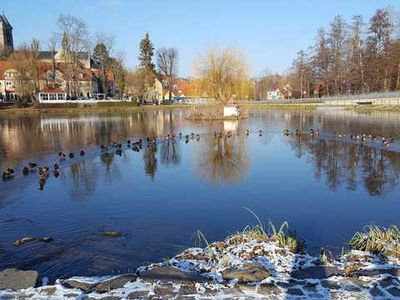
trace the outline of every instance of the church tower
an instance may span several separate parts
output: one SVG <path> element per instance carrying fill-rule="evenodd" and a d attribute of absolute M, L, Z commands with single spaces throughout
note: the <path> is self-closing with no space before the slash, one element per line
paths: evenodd
<path fill-rule="evenodd" d="M 12 52 L 14 50 L 13 39 L 12 31 L 13 29 L 11 25 L 3 12 L 3 13 L 0 17 L 0 56 L 6 56 Z"/>

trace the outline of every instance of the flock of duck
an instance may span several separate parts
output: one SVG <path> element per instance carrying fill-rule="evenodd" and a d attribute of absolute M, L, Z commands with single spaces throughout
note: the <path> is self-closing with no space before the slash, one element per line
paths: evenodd
<path fill-rule="evenodd" d="M 56 178 L 59 176 L 60 167 L 59 163 L 67 159 L 74 159 L 76 155 L 72 152 L 68 153 L 68 155 L 60 151 L 57 156 L 58 160 L 51 168 L 46 166 L 39 166 L 37 163 L 33 162 L 28 163 L 22 170 L 22 175 L 27 176 L 32 173 L 36 173 L 39 177 L 39 186 L 40 190 L 43 190 L 45 184 L 50 175 L 51 170 Z M 136 152 L 138 152 L 143 149 L 143 145 L 145 142 L 148 148 L 155 148 L 158 142 L 166 142 L 179 140 L 183 140 L 187 144 L 190 140 L 194 140 L 198 142 L 201 140 L 200 134 L 193 133 L 184 135 L 183 133 L 168 133 L 167 135 L 160 138 L 155 136 L 149 137 L 135 141 L 127 140 L 126 143 L 126 147 L 131 149 Z M 101 154 L 104 156 L 108 156 L 114 153 L 117 155 L 121 156 L 123 145 L 115 141 L 112 141 L 106 145 L 102 144 L 100 147 Z M 235 132 L 222 130 L 218 132 L 216 130 L 213 134 L 215 139 L 231 138 L 235 135 L 241 135 L 240 131 Z M 14 178 L 16 173 L 14 169 L 8 168 L 2 172 L 2 178 L 4 182 Z M 243 133 L 246 137 L 250 135 L 250 132 L 247 128 Z M 85 150 L 81 150 L 78 155 L 82 157 L 85 156 Z M 262 136 L 263 131 L 259 130 L 257 135 Z"/>
<path fill-rule="evenodd" d="M 363 143 L 370 142 L 381 142 L 382 146 L 386 148 L 396 141 L 392 136 L 376 136 L 375 134 L 361 133 L 352 133 L 347 135 L 344 133 L 334 132 L 333 135 L 336 138 L 342 140 L 348 138 L 350 141 L 355 142 Z M 297 137 L 303 136 L 307 136 L 311 138 L 315 136 L 319 136 L 321 132 L 317 129 L 315 130 L 311 128 L 311 129 L 304 131 L 297 129 L 293 132 L 288 129 L 283 129 L 283 134 L 287 136 L 294 135 L 299 136 Z"/>
<path fill-rule="evenodd" d="M 126 143 L 126 148 L 131 149 L 136 152 L 141 151 L 145 142 L 147 147 L 155 149 L 158 142 L 167 142 L 179 140 L 183 140 L 187 144 L 191 140 L 200 141 L 201 137 L 200 134 L 191 133 L 185 135 L 181 133 L 170 133 L 160 138 L 155 136 L 149 137 L 135 141 L 127 140 Z M 67 154 L 60 152 L 58 154 L 58 159 L 51 168 L 46 166 L 40 167 L 37 163 L 33 162 L 28 163 L 22 170 L 22 174 L 26 176 L 36 172 L 39 177 L 39 188 L 42 190 L 49 176 L 51 171 L 56 178 L 59 176 L 60 167 L 59 163 L 67 159 Z M 380 141 L 384 147 L 389 147 L 395 140 L 392 136 L 387 137 L 383 136 L 379 137 L 375 135 L 366 133 L 356 134 L 353 133 L 348 135 L 347 134 L 334 132 L 334 137 L 338 139 L 343 139 L 347 138 L 354 142 L 361 142 L 359 143 Z M 123 146 L 124 145 L 115 141 L 111 141 L 110 143 L 100 145 L 100 151 L 103 156 L 108 156 L 113 153 L 120 156 L 122 155 Z M 311 128 L 307 130 L 296 129 L 292 131 L 286 128 L 282 131 L 285 136 L 291 136 L 293 135 L 299 137 L 304 136 L 312 138 L 320 136 L 320 130 Z M 250 135 L 250 131 L 247 128 L 244 132 L 236 131 L 214 131 L 213 136 L 215 140 L 228 139 L 235 135 L 239 136 L 243 134 L 246 138 Z M 16 174 L 15 170 L 11 168 L 8 168 L 3 171 L 2 178 L 5 181 L 12 179 Z M 74 159 L 75 155 L 72 151 L 68 155 L 68 159 Z M 81 150 L 78 155 L 81 157 L 85 156 L 85 151 Z M 263 135 L 263 130 L 256 131 L 260 137 Z"/>

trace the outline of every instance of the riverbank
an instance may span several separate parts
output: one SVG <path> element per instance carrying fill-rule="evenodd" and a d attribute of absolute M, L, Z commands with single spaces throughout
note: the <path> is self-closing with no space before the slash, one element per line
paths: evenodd
<path fill-rule="evenodd" d="M 66 104 L 49 104 L 37 106 L 23 107 L 18 107 L 13 105 L 9 106 L 0 107 L 0 116 L 4 114 L 13 114 L 17 115 L 32 114 L 68 114 L 95 113 L 128 112 L 159 110 L 182 109 L 197 107 L 203 107 L 206 109 L 218 107 L 218 105 L 177 104 L 159 105 L 137 105 L 136 103 L 128 102 L 107 102 L 90 105 L 72 103 Z M 329 105 L 322 103 L 249 103 L 249 102 L 237 104 L 243 109 L 280 109 L 303 110 L 315 110 L 319 108 L 340 108 L 348 110 L 352 110 L 362 112 L 383 111 L 400 112 L 400 105 Z"/>
<path fill-rule="evenodd" d="M 232 235 L 222 242 L 208 243 L 200 232 L 199 236 L 207 246 L 203 248 L 189 248 L 169 260 L 138 268 L 136 273 L 101 277 L 75 277 L 64 280 L 57 280 L 55 284 L 17 290 L 4 290 L 0 292 L 0 298 L 10 299 L 19 298 L 42 299 L 204 299 L 305 299 L 318 298 L 347 299 L 351 298 L 366 299 L 373 297 L 393 298 L 400 297 L 400 262 L 398 252 L 373 253 L 352 249 L 336 259 L 331 258 L 327 252 L 321 251 L 321 256 L 310 256 L 295 242 L 294 237 L 280 230 L 271 235 L 267 235 L 261 226 Z M 372 236 L 377 227 L 372 227 L 367 231 L 356 234 L 350 243 L 353 247 L 362 247 L 364 241 Z M 374 243 L 385 242 L 388 250 L 396 249 L 398 240 L 387 241 L 377 238 Z M 398 228 L 392 227 L 386 231 L 386 238 L 395 232 L 397 240 Z M 4 276 L 0 272 L 0 287 L 4 288 Z M 32 281 L 32 273 L 26 275 Z"/>
<path fill-rule="evenodd" d="M 129 112 L 160 110 L 179 109 L 183 109 L 193 107 L 193 105 L 189 104 L 181 104 L 159 105 L 138 105 L 134 103 L 126 102 L 119 102 L 117 103 L 103 103 L 95 105 L 81 105 L 72 103 L 70 104 L 59 104 L 49 105 L 33 106 L 21 108 L 14 106 L 9 106 L 0 108 L 0 116 L 4 114 L 13 114 L 17 115 L 30 114 L 71 114 L 78 113 L 76 114 L 85 113 L 94 113 Z"/>

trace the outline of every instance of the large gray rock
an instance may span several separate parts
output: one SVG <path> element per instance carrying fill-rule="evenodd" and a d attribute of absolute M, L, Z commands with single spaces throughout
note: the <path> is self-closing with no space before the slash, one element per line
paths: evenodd
<path fill-rule="evenodd" d="M 297 279 L 305 279 L 309 278 L 314 279 L 320 279 L 327 278 L 333 276 L 340 276 L 344 273 L 335 267 L 315 266 L 316 267 L 311 267 L 294 271 L 293 273 L 292 271 L 291 277 Z"/>
<path fill-rule="evenodd" d="M 0 273 L 0 289 L 11 289 L 16 290 L 34 287 L 37 285 L 39 276 L 37 271 L 25 271 L 14 269 L 6 269 Z"/>
<path fill-rule="evenodd" d="M 232 267 L 227 269 L 222 272 L 223 279 L 229 281 L 235 279 L 237 279 L 239 283 L 258 282 L 263 280 L 271 275 L 269 271 L 260 265 L 255 263 L 247 263 L 240 267 Z"/>
<path fill-rule="evenodd" d="M 81 280 L 73 278 L 71 278 L 62 281 L 62 285 L 69 288 L 74 288 L 79 289 L 85 292 L 89 292 L 100 283 L 96 282 L 93 282 Z"/>
<path fill-rule="evenodd" d="M 198 282 L 202 282 L 209 281 L 204 277 L 195 273 L 188 273 L 172 267 L 166 266 L 162 266 L 147 270 L 139 273 L 139 277 L 143 279 L 147 279 L 162 280 L 176 282 L 191 282 L 193 281 Z"/>
<path fill-rule="evenodd" d="M 96 286 L 94 287 L 94 291 L 101 293 L 107 292 L 111 290 L 116 289 L 123 287 L 126 283 L 136 280 L 137 276 L 134 274 L 126 274 L 118 276 L 117 276 L 104 281 L 100 283 Z"/>

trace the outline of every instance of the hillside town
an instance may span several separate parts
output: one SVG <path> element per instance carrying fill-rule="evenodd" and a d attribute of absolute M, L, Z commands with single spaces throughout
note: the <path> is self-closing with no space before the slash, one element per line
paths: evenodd
<path fill-rule="evenodd" d="M 159 104 L 168 99 L 182 100 L 189 95 L 189 81 L 184 79 L 175 79 L 169 96 L 167 75 L 155 74 L 146 79 L 146 86 L 139 97 L 135 85 L 125 86 L 126 74 L 119 74 L 120 80 L 116 78 L 123 67 L 121 62 L 108 56 L 103 60 L 96 60 L 96 49 L 104 45 L 100 43 L 91 51 L 75 50 L 72 40 L 73 36 L 65 31 L 62 35 L 59 49 L 55 49 L 56 41 L 54 41 L 52 50 L 41 50 L 39 41 L 33 40 L 29 46 L 25 45 L 19 48 L 14 48 L 13 27 L 4 13 L 0 17 L 0 102 L 8 102 L 35 101 L 46 103 L 80 100 L 107 100 L 111 99 L 124 100 L 140 99 L 144 103 Z M 141 79 L 137 78 L 133 81 Z"/>

